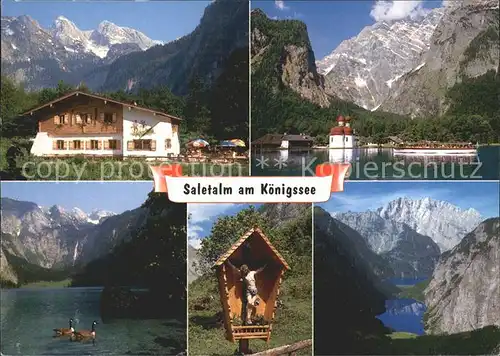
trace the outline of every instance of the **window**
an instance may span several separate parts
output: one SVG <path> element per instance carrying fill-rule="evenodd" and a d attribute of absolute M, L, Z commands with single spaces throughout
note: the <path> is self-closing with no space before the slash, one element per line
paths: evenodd
<path fill-rule="evenodd" d="M 111 140 L 109 140 L 109 149 L 115 150 L 118 149 L 118 144 L 117 140 L 113 139 Z"/>
<path fill-rule="evenodd" d="M 104 113 L 104 122 L 105 124 L 109 124 L 113 123 L 113 119 L 114 115 L 111 113 Z"/>
<path fill-rule="evenodd" d="M 178 131 L 178 125 L 172 125 L 172 133 L 177 133 Z"/>
<path fill-rule="evenodd" d="M 60 114 L 62 115 L 58 115 L 58 124 L 65 124 L 66 122 L 66 115 L 64 114 Z"/>
<path fill-rule="evenodd" d="M 90 147 L 92 150 L 96 150 L 99 149 L 99 141 L 97 140 L 91 140 L 90 143 Z"/>
<path fill-rule="evenodd" d="M 82 122 L 82 118 L 80 114 L 75 114 L 75 120 L 76 124 L 81 124 Z"/>
<path fill-rule="evenodd" d="M 156 149 L 156 141 L 154 140 L 149 139 L 146 139 L 142 140 L 138 140 L 128 141 L 127 146 L 128 151 L 134 150 L 153 151 L 157 150 Z"/>
<path fill-rule="evenodd" d="M 57 149 L 59 150 L 63 150 L 65 148 L 64 145 L 64 141 L 62 140 L 57 140 L 56 145 Z"/>
<path fill-rule="evenodd" d="M 134 149 L 137 150 L 151 150 L 151 140 L 134 140 Z"/>
<path fill-rule="evenodd" d="M 74 140 L 73 143 L 73 149 L 78 150 L 82 149 L 82 145 L 80 140 Z"/>
<path fill-rule="evenodd" d="M 172 145 L 171 144 L 171 139 L 166 139 L 165 142 L 165 148 L 166 150 L 171 149 Z"/>

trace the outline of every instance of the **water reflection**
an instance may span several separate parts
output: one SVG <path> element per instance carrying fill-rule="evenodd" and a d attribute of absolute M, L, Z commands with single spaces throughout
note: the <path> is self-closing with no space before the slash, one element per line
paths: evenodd
<path fill-rule="evenodd" d="M 389 148 L 376 148 L 339 149 L 321 149 L 304 152 L 289 152 L 285 150 L 261 153 L 257 152 L 252 152 L 252 175 L 261 176 L 295 176 L 299 175 L 308 176 L 314 175 L 315 167 L 322 163 L 350 163 L 352 169 L 348 179 L 462 179 L 469 179 L 498 180 L 500 174 L 499 169 L 500 147 L 485 147 L 479 148 L 477 156 L 463 155 L 417 156 L 403 155 L 405 156 L 395 155 L 393 150 Z"/>

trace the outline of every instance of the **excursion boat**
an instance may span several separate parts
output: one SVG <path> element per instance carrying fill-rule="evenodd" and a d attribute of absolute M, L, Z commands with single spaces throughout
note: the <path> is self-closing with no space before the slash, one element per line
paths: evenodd
<path fill-rule="evenodd" d="M 445 144 L 421 144 L 402 146 L 393 149 L 393 154 L 396 155 L 424 156 L 444 156 L 448 155 L 459 156 L 473 156 L 477 155 L 477 147 L 470 143 L 449 143 Z"/>

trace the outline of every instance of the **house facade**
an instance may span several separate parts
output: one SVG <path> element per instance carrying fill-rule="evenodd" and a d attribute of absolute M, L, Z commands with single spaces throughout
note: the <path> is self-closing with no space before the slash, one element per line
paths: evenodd
<path fill-rule="evenodd" d="M 76 155 L 159 158 L 179 155 L 180 147 L 178 130 L 181 119 L 171 115 L 132 104 L 118 101 L 95 95 L 76 91 L 37 108 L 31 110 L 23 115 L 34 115 L 38 123 L 38 131 L 31 149 L 31 153 L 36 156 L 69 156 Z"/>

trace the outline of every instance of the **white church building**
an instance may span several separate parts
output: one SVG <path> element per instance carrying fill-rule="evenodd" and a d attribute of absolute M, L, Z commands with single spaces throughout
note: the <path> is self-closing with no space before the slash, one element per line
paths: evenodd
<path fill-rule="evenodd" d="M 337 119 L 337 126 L 333 127 L 330 131 L 329 140 L 329 149 L 351 149 L 355 147 L 355 138 L 353 130 L 350 126 L 351 117 L 344 117 L 340 115 Z"/>

